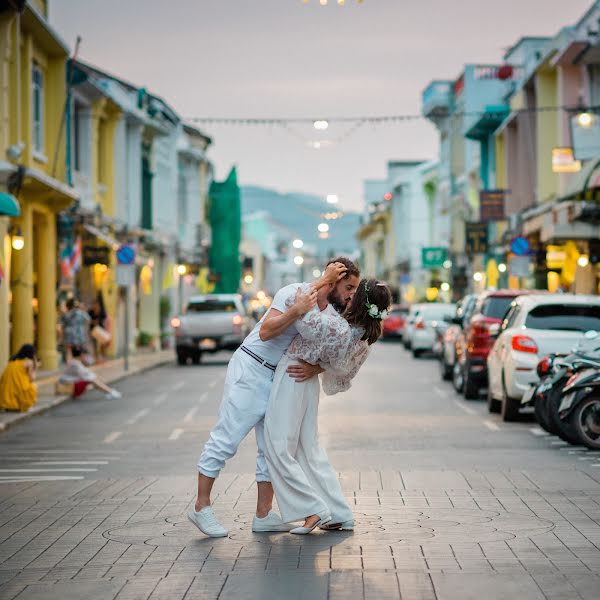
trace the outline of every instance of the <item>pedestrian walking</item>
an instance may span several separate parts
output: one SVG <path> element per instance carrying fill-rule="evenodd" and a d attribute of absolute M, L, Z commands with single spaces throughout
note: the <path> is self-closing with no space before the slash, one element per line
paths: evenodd
<path fill-rule="evenodd" d="M 106 359 L 107 350 L 113 337 L 108 328 L 108 317 L 104 307 L 101 293 L 99 293 L 96 300 L 88 312 L 90 319 L 90 335 L 93 342 L 95 358 L 96 362 L 104 362 Z"/>
<path fill-rule="evenodd" d="M 37 388 L 34 382 L 36 374 L 36 355 L 34 346 L 30 344 L 24 344 L 15 355 L 11 357 L 0 378 L 0 408 L 11 411 L 27 412 L 37 401 Z"/>
<path fill-rule="evenodd" d="M 121 393 L 115 389 L 108 386 L 99 376 L 82 363 L 83 349 L 77 346 L 72 346 L 71 351 L 72 357 L 68 362 L 63 372 L 59 378 L 59 383 L 62 384 L 72 385 L 72 396 L 75 398 L 81 396 L 87 391 L 89 387 L 94 387 L 104 392 L 107 399 L 117 399 L 122 397 Z"/>
<path fill-rule="evenodd" d="M 67 312 L 62 315 L 60 320 L 61 324 L 62 338 L 63 345 L 65 349 L 67 361 L 72 357 L 71 349 L 75 346 L 83 349 L 87 349 L 89 342 L 89 328 L 90 318 L 88 314 L 80 308 L 79 302 L 73 298 L 69 298 L 66 303 Z"/>

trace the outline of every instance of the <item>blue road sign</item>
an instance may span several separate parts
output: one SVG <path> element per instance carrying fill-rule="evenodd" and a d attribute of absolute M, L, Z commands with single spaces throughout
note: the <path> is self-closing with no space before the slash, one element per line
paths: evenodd
<path fill-rule="evenodd" d="M 511 250 L 515 255 L 520 256 L 525 256 L 531 253 L 531 246 L 529 241 L 525 237 L 519 236 L 513 239 L 511 243 Z"/>
<path fill-rule="evenodd" d="M 135 250 L 132 246 L 128 245 L 122 245 L 116 250 L 116 255 L 118 263 L 122 265 L 130 265 L 134 264 L 135 260 Z"/>

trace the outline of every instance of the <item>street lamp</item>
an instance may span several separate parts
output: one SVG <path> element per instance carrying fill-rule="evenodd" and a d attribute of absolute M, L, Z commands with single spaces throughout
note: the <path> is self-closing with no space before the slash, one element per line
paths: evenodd
<path fill-rule="evenodd" d="M 483 274 L 480 272 L 475 272 L 473 275 L 473 277 L 474 281 L 479 282 L 481 282 L 483 279 Z"/>
<path fill-rule="evenodd" d="M 443 263 L 443 268 L 446 269 L 450 269 L 452 266 L 452 261 L 450 260 L 445 260 Z"/>
<path fill-rule="evenodd" d="M 304 244 L 303 240 L 299 239 L 295 239 L 292 243 L 293 247 L 297 249 L 301 249 L 302 248 Z"/>
<path fill-rule="evenodd" d="M 314 278 L 318 278 L 321 277 L 321 271 L 318 269 L 314 269 L 313 272 L 313 276 Z"/>
<path fill-rule="evenodd" d="M 449 291 L 450 287 L 449 283 L 445 282 L 444 281 L 441 285 L 441 290 L 445 292 Z"/>
<path fill-rule="evenodd" d="M 244 277 L 244 282 L 249 285 L 253 283 L 254 279 L 252 275 L 250 274 L 246 274 Z"/>
<path fill-rule="evenodd" d="M 12 248 L 15 250 L 19 251 L 23 249 L 25 244 L 24 238 L 21 229 L 17 229 L 15 233 L 12 237 Z"/>
<path fill-rule="evenodd" d="M 580 255 L 577 260 L 577 263 L 580 267 L 585 268 L 589 263 L 589 257 L 586 255 Z"/>
<path fill-rule="evenodd" d="M 320 233 L 327 233 L 329 230 L 329 225 L 326 223 L 320 223 L 317 228 Z"/>
<path fill-rule="evenodd" d="M 294 263 L 299 266 L 300 266 L 304 263 L 304 259 L 302 256 L 298 255 L 294 257 Z"/>
<path fill-rule="evenodd" d="M 585 111 L 580 113 L 577 116 L 577 121 L 580 126 L 584 128 L 588 128 L 592 125 L 593 121 L 593 115 L 588 112 Z"/>
<path fill-rule="evenodd" d="M 315 120 L 313 124 L 314 129 L 322 131 L 328 129 L 329 125 L 328 121 L 326 120 Z"/>
<path fill-rule="evenodd" d="M 507 265 L 504 263 L 500 263 L 497 268 L 500 273 L 505 273 L 507 269 Z"/>
<path fill-rule="evenodd" d="M 333 194 L 328 194 L 326 197 L 326 199 L 327 203 L 331 204 L 335 204 L 339 202 L 339 198 L 337 195 Z"/>

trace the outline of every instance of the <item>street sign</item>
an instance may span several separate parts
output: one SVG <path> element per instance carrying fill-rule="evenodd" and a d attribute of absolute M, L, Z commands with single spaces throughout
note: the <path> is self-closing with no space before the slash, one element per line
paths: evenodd
<path fill-rule="evenodd" d="M 116 282 L 118 286 L 125 287 L 130 287 L 136 284 L 136 269 L 135 265 L 129 264 L 118 264 L 116 267 Z"/>
<path fill-rule="evenodd" d="M 488 252 L 488 227 L 487 223 L 465 223 L 466 228 L 465 237 L 466 241 L 465 245 L 466 253 L 470 255 Z"/>
<path fill-rule="evenodd" d="M 446 259 L 446 248 L 440 247 L 426 247 L 422 249 L 422 268 L 427 269 L 433 269 L 442 267 Z"/>
<path fill-rule="evenodd" d="M 123 244 L 117 249 L 116 254 L 117 260 L 120 265 L 133 265 L 135 262 L 135 249 L 131 245 Z"/>
<path fill-rule="evenodd" d="M 505 190 L 487 190 L 485 191 L 480 191 L 480 222 L 499 221 L 505 220 Z"/>
<path fill-rule="evenodd" d="M 531 250 L 531 244 L 527 238 L 520 236 L 514 238 L 511 242 L 511 252 L 517 256 L 526 256 L 530 254 Z"/>

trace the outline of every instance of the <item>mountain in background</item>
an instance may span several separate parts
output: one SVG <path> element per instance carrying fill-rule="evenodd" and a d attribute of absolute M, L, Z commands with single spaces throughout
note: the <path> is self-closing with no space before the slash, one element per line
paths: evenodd
<path fill-rule="evenodd" d="M 341 217 L 334 220 L 327 220 L 322 216 L 326 213 L 335 212 L 337 206 L 329 204 L 317 196 L 299 193 L 290 193 L 282 194 L 270 189 L 254 186 L 241 186 L 241 200 L 242 216 L 261 211 L 268 211 L 273 219 L 291 230 L 297 238 L 302 239 L 305 243 L 315 247 L 319 258 L 327 258 L 341 254 L 348 255 L 357 255 L 359 247 L 355 235 L 360 225 L 360 214 L 351 212 L 346 213 Z M 328 239 L 324 240 L 320 239 L 317 227 L 322 222 L 328 223 L 330 227 Z"/>

